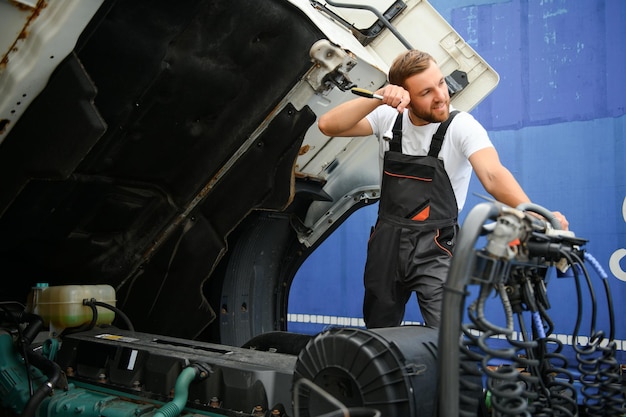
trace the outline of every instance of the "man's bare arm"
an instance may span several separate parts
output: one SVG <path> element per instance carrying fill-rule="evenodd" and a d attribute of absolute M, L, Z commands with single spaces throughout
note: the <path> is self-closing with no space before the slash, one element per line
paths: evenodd
<path fill-rule="evenodd" d="M 470 156 L 469 160 L 478 178 L 485 189 L 489 193 L 497 200 L 512 207 L 516 207 L 521 204 L 530 202 L 529 198 L 509 170 L 501 164 L 496 150 L 492 147 L 488 147 L 475 152 Z"/>
<path fill-rule="evenodd" d="M 345 137 L 368 136 L 372 134 L 372 129 L 370 124 L 365 117 L 377 107 L 384 104 L 397 108 L 400 113 L 408 106 L 410 99 L 408 92 L 401 87 L 392 85 L 388 85 L 375 92 L 383 97 L 382 100 L 367 98 L 357 98 L 341 104 L 321 116 L 318 121 L 318 126 L 321 132 L 328 136 L 341 136 Z"/>
<path fill-rule="evenodd" d="M 358 98 L 343 103 L 327 112 L 318 119 L 318 126 L 321 132 L 328 136 L 341 136 L 345 137 L 364 136 L 372 135 L 372 129 L 370 124 L 364 117 L 375 109 L 381 103 L 377 99 Z"/>
<path fill-rule="evenodd" d="M 531 201 L 517 181 L 508 169 L 501 164 L 499 157 L 495 148 L 490 147 L 477 151 L 470 156 L 469 160 L 478 178 L 485 189 L 489 193 L 498 201 L 503 203 L 511 207 L 516 207 L 523 203 L 527 203 Z M 567 230 L 569 225 L 565 216 L 559 212 L 552 212 L 561 224 L 563 230 Z"/>

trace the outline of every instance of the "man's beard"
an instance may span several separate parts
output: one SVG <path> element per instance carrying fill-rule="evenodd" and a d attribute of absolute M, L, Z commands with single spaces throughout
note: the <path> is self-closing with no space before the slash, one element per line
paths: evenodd
<path fill-rule="evenodd" d="M 444 121 L 448 119 L 449 115 L 449 105 L 448 105 L 445 112 L 440 115 L 436 114 L 430 109 L 426 112 L 420 111 L 416 111 L 412 107 L 411 110 L 415 116 L 424 121 L 430 123 L 439 123 Z"/>

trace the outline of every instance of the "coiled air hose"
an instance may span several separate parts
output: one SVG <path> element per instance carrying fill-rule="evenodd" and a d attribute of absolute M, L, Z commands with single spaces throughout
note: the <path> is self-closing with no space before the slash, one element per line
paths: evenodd
<path fill-rule="evenodd" d="M 587 415 L 594 416 L 624 416 L 624 401 L 622 389 L 620 382 L 620 372 L 619 365 L 615 357 L 616 349 L 616 343 L 614 339 L 615 331 L 615 325 L 613 303 L 608 281 L 608 276 L 598 261 L 590 253 L 585 253 L 584 258 L 596 271 L 603 283 L 606 297 L 610 326 L 608 341 L 605 343 L 604 333 L 593 330 L 588 345 L 583 348 L 575 346 L 581 377 L 583 400 Z M 589 277 L 583 266 L 584 276 Z"/>
<path fill-rule="evenodd" d="M 455 251 L 444 290 L 442 318 L 439 332 L 438 365 L 440 376 L 438 383 L 438 408 L 440 417 L 459 417 L 459 365 L 460 361 L 458 344 L 459 338 L 459 331 L 463 314 L 465 293 L 465 288 L 474 267 L 473 257 L 474 245 L 483 232 L 483 225 L 488 220 L 495 220 L 500 210 L 495 204 L 487 203 L 482 203 L 475 206 L 468 214 L 460 231 Z"/>
<path fill-rule="evenodd" d="M 549 306 L 543 292 L 543 276 L 525 257 L 547 264 L 564 258 L 571 267 L 582 267 L 592 301 L 590 345 L 583 349 L 575 345 L 587 411 L 593 413 L 602 409 L 616 415 L 623 415 L 623 398 L 620 402 L 619 378 L 614 357 L 615 350 L 613 309 L 606 276 L 600 268 L 598 273 L 602 276 L 607 296 L 611 324 L 610 341 L 607 347 L 601 345 L 603 334 L 595 330 L 597 304 L 592 284 L 579 256 L 581 240 L 568 235 L 547 233 L 543 239 L 537 231 L 542 228 L 549 233 L 549 228 L 530 217 L 535 232 L 527 235 L 528 229 L 519 228 L 519 239 L 528 239 L 521 248 L 519 263 L 515 252 L 506 246 L 512 241 L 509 233 L 490 234 L 493 230 L 486 222 L 499 220 L 507 215 L 507 209 L 496 204 L 484 203 L 476 206 L 468 215 L 461 229 L 444 291 L 442 318 L 439 334 L 438 362 L 440 375 L 438 383 L 438 405 L 440 417 L 456 417 L 462 414 L 460 408 L 460 371 L 473 371 L 460 365 L 459 342 L 459 331 L 462 330 L 468 357 L 480 363 L 492 391 L 491 404 L 496 412 L 505 415 L 552 415 L 575 416 L 578 412 L 573 377 L 561 352 L 562 344 L 552 336 L 553 324 L 545 312 Z M 500 293 L 507 316 L 507 327 L 498 327 L 487 321 L 483 313 L 484 301 L 494 285 L 497 289 L 502 281 L 513 293 L 510 306 L 506 294 Z M 481 284 L 480 297 L 467 311 L 472 325 L 461 325 L 470 280 Z M 561 224 L 552 213 L 540 206 L 529 203 L 518 206 L 517 210 L 537 213 L 544 217 L 554 229 L 561 230 Z M 582 292 L 577 268 L 573 268 L 578 299 L 578 314 L 573 334 L 576 341 L 581 322 Z M 510 313 L 511 306 L 518 317 L 523 341 L 511 338 Z M 492 336 L 504 336 L 513 349 L 494 349 L 485 342 Z M 486 249 L 487 259 L 482 259 L 475 247 L 480 234 L 489 234 L 490 242 Z M 504 359 L 512 364 L 495 371 L 486 365 L 490 358 Z M 526 330 L 522 315 L 522 311 L 530 311 L 534 336 L 530 336 Z M 598 269 L 599 265 L 586 253 L 584 258 Z M 529 373 L 519 374 L 514 367 L 528 369 Z M 516 354 L 518 350 L 526 351 L 526 358 Z M 516 215 L 509 216 L 515 223 Z M 506 220 L 501 225 L 511 226 Z"/>

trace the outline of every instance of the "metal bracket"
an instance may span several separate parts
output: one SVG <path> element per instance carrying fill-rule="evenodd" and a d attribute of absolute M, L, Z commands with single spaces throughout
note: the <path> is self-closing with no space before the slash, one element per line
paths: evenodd
<path fill-rule="evenodd" d="M 336 45 L 325 39 L 316 42 L 311 48 L 309 54 L 316 66 L 307 76 L 307 80 L 317 93 L 329 90 L 334 86 L 338 87 L 341 91 L 347 91 L 356 85 L 351 81 L 347 73 L 357 64 L 356 58 Z"/>

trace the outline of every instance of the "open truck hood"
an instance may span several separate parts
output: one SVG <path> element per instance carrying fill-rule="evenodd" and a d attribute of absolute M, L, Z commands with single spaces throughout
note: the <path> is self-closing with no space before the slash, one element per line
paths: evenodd
<path fill-rule="evenodd" d="M 379 177 L 376 140 L 324 137 L 315 126 L 317 116 L 353 96 L 345 91 L 352 85 L 374 90 L 385 84 L 388 64 L 398 53 L 410 46 L 432 52 L 447 75 L 455 107 L 469 111 L 497 85 L 498 76 L 425 1 L 378 1 L 352 9 L 309 0 L 148 1 L 130 0 L 108 1 L 0 1 L 0 258 L 3 300 L 24 299 L 35 284 L 110 284 L 117 292 L 117 306 L 130 317 L 138 330 L 178 337 L 203 339 L 238 345 L 256 334 L 285 328 L 289 285 L 299 266 L 309 253 L 355 209 L 378 200 Z"/>

